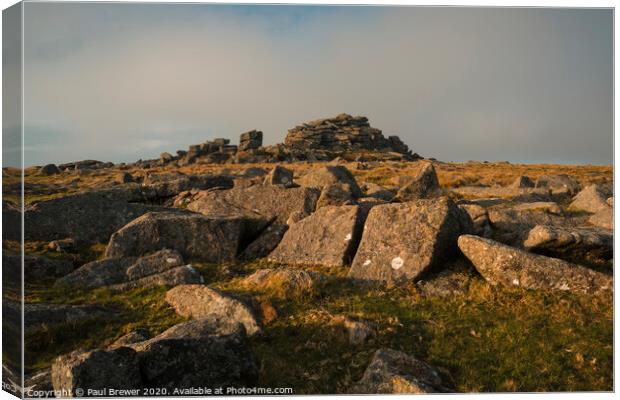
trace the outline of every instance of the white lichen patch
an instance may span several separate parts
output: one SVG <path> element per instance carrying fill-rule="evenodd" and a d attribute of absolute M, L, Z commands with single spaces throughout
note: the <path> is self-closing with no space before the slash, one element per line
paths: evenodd
<path fill-rule="evenodd" d="M 352 236 L 350 233 L 346 235 L 344 240 L 345 242 L 351 240 Z"/>
<path fill-rule="evenodd" d="M 404 264 L 404 260 L 400 257 L 395 257 L 391 262 L 391 267 L 395 270 L 397 270 L 403 267 Z"/>
<path fill-rule="evenodd" d="M 367 266 L 371 264 L 373 262 L 369 259 L 367 259 L 363 264 L 363 266 Z"/>
<path fill-rule="evenodd" d="M 167 258 L 166 261 L 167 263 L 171 264 L 176 262 L 176 259 L 174 258 Z"/>
<path fill-rule="evenodd" d="M 516 286 L 519 286 L 520 284 L 520 283 L 519 279 L 513 279 L 512 284 Z"/>

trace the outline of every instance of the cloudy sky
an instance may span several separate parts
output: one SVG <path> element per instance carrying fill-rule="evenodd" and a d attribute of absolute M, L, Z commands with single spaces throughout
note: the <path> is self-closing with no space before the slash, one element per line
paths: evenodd
<path fill-rule="evenodd" d="M 26 165 L 90 158 L 117 162 L 156 157 L 163 151 L 173 152 L 215 137 L 227 137 L 237 142 L 239 133 L 252 129 L 263 130 L 266 144 L 282 142 L 287 130 L 300 122 L 343 113 L 368 116 L 372 126 L 400 136 L 418 154 L 447 161 L 484 160 L 507 160 L 515 162 L 580 163 L 608 164 L 613 162 L 613 71 L 612 40 L 613 19 L 612 10 L 350 7 L 265 6 L 27 3 L 25 13 L 25 121 Z"/>

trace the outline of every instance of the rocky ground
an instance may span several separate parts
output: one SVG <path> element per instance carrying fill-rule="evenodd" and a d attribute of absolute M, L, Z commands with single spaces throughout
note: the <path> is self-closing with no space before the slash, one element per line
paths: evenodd
<path fill-rule="evenodd" d="M 101 163 L 89 168 L 26 169 L 25 352 L 27 388 L 74 390 L 79 387 L 164 388 L 170 394 L 175 388 L 248 386 L 291 387 L 296 394 L 612 390 L 613 340 L 613 200 L 612 167 L 541 165 L 478 162 L 446 163 L 408 156 L 398 160 L 370 157 L 365 150 L 357 161 L 338 156 L 330 161 L 313 162 L 217 163 L 206 161 L 161 160 L 155 164 L 113 165 Z M 3 243 L 5 330 L 18 332 L 19 301 L 19 215 L 14 202 L 18 197 L 18 171 L 4 168 Z M 10 369 L 19 347 L 5 335 L 4 365 Z M 291 141 L 314 141 L 314 131 L 304 126 L 292 129 Z M 362 139 L 382 146 L 397 143 L 368 128 Z M 360 149 L 341 139 L 338 143 L 351 155 Z M 256 133 L 246 135 L 244 149 L 254 146 Z M 366 120 L 354 120 L 351 130 L 365 127 Z"/>

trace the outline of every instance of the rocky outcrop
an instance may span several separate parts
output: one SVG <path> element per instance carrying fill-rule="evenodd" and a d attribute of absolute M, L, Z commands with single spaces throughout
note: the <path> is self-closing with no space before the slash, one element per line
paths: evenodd
<path fill-rule="evenodd" d="M 355 179 L 349 170 L 342 166 L 325 166 L 311 171 L 296 180 L 301 186 L 322 188 L 334 184 L 339 184 L 348 185 L 353 196 L 356 197 L 361 197 L 362 193 Z"/>
<path fill-rule="evenodd" d="M 259 218 L 253 219 L 246 217 L 210 217 L 196 213 L 181 211 L 170 211 L 166 212 L 149 213 L 131 222 L 112 235 L 106 249 L 105 254 L 107 258 L 120 258 L 143 255 L 163 249 L 170 249 L 175 250 L 185 257 L 195 257 L 210 262 L 218 263 L 235 260 L 238 251 L 247 231 L 259 224 L 265 226 L 267 221 Z"/>
<path fill-rule="evenodd" d="M 402 202 L 427 198 L 435 197 L 440 194 L 440 189 L 438 179 L 432 163 L 424 161 L 420 161 L 417 170 L 413 176 L 407 179 L 407 182 L 401 187 L 396 196 L 397 200 Z"/>
<path fill-rule="evenodd" d="M 241 323 L 245 328 L 246 332 L 250 335 L 260 332 L 260 328 L 252 310 L 240 301 L 219 291 L 203 285 L 181 285 L 170 290 L 166 293 L 165 300 L 173 307 L 177 314 L 186 317 L 190 317 L 194 319 L 213 318 L 220 320 L 224 320 L 228 323 Z"/>
<path fill-rule="evenodd" d="M 379 349 L 375 353 L 360 381 L 353 387 L 352 392 L 358 394 L 413 394 L 447 392 L 451 392 L 452 379 L 447 372 L 434 367 L 414 357 L 402 352 L 390 349 Z"/>
<path fill-rule="evenodd" d="M 458 243 L 460 249 L 485 279 L 492 284 L 498 284 L 511 287 L 521 287 L 529 289 L 545 289 L 562 290 L 580 293 L 592 293 L 613 290 L 613 282 L 611 277 L 562 260 L 535 254 L 501 244 L 492 240 L 470 235 L 464 235 L 459 238 Z"/>
<path fill-rule="evenodd" d="M 207 216 L 244 217 L 255 219 L 275 220 L 276 223 L 285 224 L 292 212 L 298 212 L 306 216 L 314 212 L 321 190 L 314 188 L 285 188 L 277 186 L 270 186 L 256 185 L 248 188 L 203 192 L 196 196 L 194 200 L 187 205 L 188 209 Z M 256 224 L 253 231 L 256 236 L 265 228 L 266 224 Z"/>
<path fill-rule="evenodd" d="M 406 154 L 410 154 L 408 147 L 396 136 L 384 137 L 381 130 L 370 127 L 367 117 L 355 117 L 345 114 L 341 114 L 333 118 L 323 119 L 303 123 L 289 130 L 284 142 L 286 146 L 294 148 L 325 150 L 333 152 L 339 152 L 359 150 L 378 150 L 391 151 Z"/>
<path fill-rule="evenodd" d="M 57 174 L 61 173 L 60 169 L 54 164 L 47 164 L 39 169 L 38 174 L 39 175 L 44 176 L 48 176 Z"/>
<path fill-rule="evenodd" d="M 426 199 L 397 204 L 387 204 L 373 207 L 367 217 L 361 242 L 354 259 L 348 276 L 353 279 L 381 282 L 391 285 L 398 285 L 417 279 L 425 272 L 457 252 L 456 242 L 459 235 L 472 230 L 471 218 L 448 198 L 443 197 L 438 199 Z"/>
<path fill-rule="evenodd" d="M 270 292 L 282 298 L 297 298 L 314 295 L 324 281 L 324 276 L 315 272 L 298 269 L 281 268 L 275 269 L 261 269 L 242 280 L 241 285 L 249 289 Z"/>
<path fill-rule="evenodd" d="M 290 264 L 317 264 L 329 266 L 343 266 L 349 263 L 353 257 L 360 237 L 363 226 L 361 210 L 358 206 L 324 206 L 311 215 L 291 225 L 279 244 L 268 257 L 271 261 Z"/>
<path fill-rule="evenodd" d="M 241 134 L 240 136 L 238 150 L 241 151 L 256 149 L 260 148 L 262 146 L 263 136 L 263 132 L 255 130 L 253 130 Z"/>
<path fill-rule="evenodd" d="M 52 364 L 52 383 L 55 390 L 64 393 L 63 397 L 77 397 L 92 396 L 107 397 L 110 389 L 119 390 L 141 389 L 143 384 L 141 377 L 136 351 L 126 347 L 122 347 L 111 350 L 75 351 L 66 355 L 58 357 Z"/>

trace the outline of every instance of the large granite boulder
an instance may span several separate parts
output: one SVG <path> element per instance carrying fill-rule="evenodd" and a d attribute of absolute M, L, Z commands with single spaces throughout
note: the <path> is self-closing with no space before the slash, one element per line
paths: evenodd
<path fill-rule="evenodd" d="M 390 349 L 379 349 L 375 353 L 360 381 L 353 387 L 352 392 L 356 394 L 415 394 L 451 392 L 452 379 L 446 371 L 441 370 L 405 353 Z"/>
<path fill-rule="evenodd" d="M 352 260 L 363 228 L 363 223 L 361 209 L 357 206 L 324 206 L 311 215 L 291 225 L 279 244 L 268 257 L 270 261 L 291 264 L 317 264 L 329 266 L 344 266 Z"/>
<path fill-rule="evenodd" d="M 63 397 L 109 397 L 111 389 L 118 390 L 124 390 L 139 389 L 143 387 L 136 351 L 126 347 L 121 347 L 116 349 L 109 350 L 77 351 L 56 358 L 52 365 L 52 383 L 55 390 L 63 393 Z M 125 393 L 126 397 L 131 394 Z"/>
<path fill-rule="evenodd" d="M 229 190 L 202 192 L 187 206 L 188 209 L 208 216 L 246 216 L 252 218 L 262 218 L 270 220 L 274 219 L 278 223 L 285 224 L 290 215 L 296 211 L 304 215 L 310 215 L 316 208 L 316 204 L 320 194 L 320 190 L 315 188 L 284 188 L 279 186 L 265 185 L 257 185 L 247 188 L 236 188 Z M 264 227 L 256 230 L 257 235 Z"/>
<path fill-rule="evenodd" d="M 177 314 L 195 319 L 199 319 L 212 317 L 221 320 L 225 320 L 230 323 L 238 323 L 242 324 L 249 335 L 253 335 L 261 330 L 252 309 L 240 301 L 217 290 L 208 287 L 204 285 L 198 285 L 194 284 L 177 286 L 166 293 L 165 300 L 173 307 Z"/>
<path fill-rule="evenodd" d="M 410 178 L 406 182 L 397 193 L 396 198 L 401 202 L 421 199 L 435 197 L 439 195 L 440 189 L 436 172 L 432 163 L 425 161 L 420 161 L 417 169 L 414 175 Z"/>
<path fill-rule="evenodd" d="M 607 203 L 607 199 L 611 193 L 598 185 L 594 184 L 588 186 L 579 192 L 573 199 L 569 206 L 569 209 L 575 211 L 585 211 L 591 213 L 596 213 L 600 211 L 604 211 L 610 208 L 609 204 Z"/>
<path fill-rule="evenodd" d="M 562 290 L 580 293 L 592 293 L 604 291 L 611 291 L 613 287 L 612 277 L 559 259 L 534 254 L 496 242 L 492 240 L 471 235 L 463 235 L 458 240 L 459 248 L 489 283 L 512 287 L 521 287 L 531 289 L 545 289 Z"/>
<path fill-rule="evenodd" d="M 354 197 L 362 197 L 362 192 L 351 172 L 345 166 L 339 166 L 330 165 L 318 168 L 311 171 L 297 179 L 297 183 L 303 186 L 323 188 L 333 184 L 344 184 L 349 185 L 351 192 Z"/>
<path fill-rule="evenodd" d="M 260 217 L 250 218 L 246 216 L 226 217 L 205 216 L 201 214 L 182 211 L 170 211 L 166 212 L 149 213 L 131 222 L 112 235 L 105 251 L 105 256 L 109 258 L 119 258 L 143 255 L 155 251 L 163 249 L 170 249 L 175 250 L 185 257 L 195 257 L 209 262 L 218 263 L 236 260 L 235 259 L 242 242 L 247 238 L 246 232 L 260 227 L 264 228 L 268 222 Z"/>
<path fill-rule="evenodd" d="M 398 285 L 417 279 L 425 272 L 457 252 L 456 242 L 459 235 L 472 230 L 472 222 L 467 214 L 446 197 L 435 199 L 427 199 L 395 204 L 378 205 L 371 209 L 366 220 L 363 235 L 348 276 L 353 279 L 381 282 L 391 285 Z"/>
<path fill-rule="evenodd" d="M 199 394 L 188 390 L 203 388 L 249 387 L 256 386 L 258 379 L 258 370 L 254 357 L 249 348 L 244 327 L 240 324 L 209 318 L 190 321 L 176 325 L 157 336 L 146 341 L 130 345 L 138 354 L 141 375 L 145 387 L 165 388 L 169 394 L 175 395 L 186 396 Z"/>
<path fill-rule="evenodd" d="M 253 149 L 257 149 L 262 146 L 263 132 L 255 130 L 253 130 L 241 134 L 240 136 L 238 150 L 240 151 L 244 151 Z"/>

